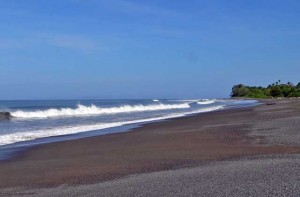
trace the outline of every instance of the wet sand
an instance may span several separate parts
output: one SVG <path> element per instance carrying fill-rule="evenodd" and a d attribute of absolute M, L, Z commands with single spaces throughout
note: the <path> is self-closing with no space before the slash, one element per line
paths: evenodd
<path fill-rule="evenodd" d="M 128 175 L 203 166 L 214 162 L 237 159 L 257 155 L 283 155 L 300 153 L 300 140 L 294 140 L 300 138 L 300 99 L 264 100 L 263 103 L 277 103 L 273 105 L 263 105 L 247 108 L 226 110 L 199 114 L 194 116 L 179 118 L 162 122 L 148 124 L 128 132 L 55 143 L 37 146 L 8 161 L 0 162 L 0 188 L 4 191 L 16 191 L 3 188 L 20 188 L 18 192 L 30 188 L 44 188 L 57 187 L 63 185 L 68 186 L 92 184 L 127 177 Z"/>

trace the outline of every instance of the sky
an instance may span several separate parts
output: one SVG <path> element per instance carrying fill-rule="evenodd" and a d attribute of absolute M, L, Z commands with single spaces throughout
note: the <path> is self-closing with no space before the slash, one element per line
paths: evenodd
<path fill-rule="evenodd" d="M 91 99 L 150 98 L 218 98 L 229 97 L 232 86 L 236 84 L 259 85 L 265 86 L 276 81 L 299 83 L 300 79 L 300 0 L 294 0 L 174 0 L 29 0 L 0 0 L 0 100 L 39 99 Z"/>

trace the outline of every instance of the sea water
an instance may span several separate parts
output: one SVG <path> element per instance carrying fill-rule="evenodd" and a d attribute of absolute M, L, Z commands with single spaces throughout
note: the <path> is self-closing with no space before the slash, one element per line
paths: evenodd
<path fill-rule="evenodd" d="M 8 111 L 13 117 L 9 120 L 0 120 L 0 159 L 6 157 L 10 153 L 32 145 L 74 139 L 91 136 L 100 135 L 125 131 L 144 123 L 158 121 L 195 114 L 236 107 L 245 107 L 259 104 L 254 100 L 211 99 L 178 100 L 168 99 L 151 99 L 129 100 L 54 100 L 32 101 L 0 101 L 0 111 Z"/>

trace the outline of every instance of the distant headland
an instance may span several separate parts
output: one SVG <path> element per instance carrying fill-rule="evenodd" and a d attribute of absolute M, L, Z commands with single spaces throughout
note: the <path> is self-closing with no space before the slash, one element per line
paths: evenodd
<path fill-rule="evenodd" d="M 282 97 L 290 97 L 288 98 L 296 97 L 300 97 L 300 82 L 296 85 L 292 84 L 294 83 L 289 82 L 285 84 L 278 80 L 278 81 L 265 87 L 259 86 L 247 86 L 242 84 L 234 85 L 232 89 L 231 96 L 232 97 L 240 97 L 259 98 L 263 98 Z"/>

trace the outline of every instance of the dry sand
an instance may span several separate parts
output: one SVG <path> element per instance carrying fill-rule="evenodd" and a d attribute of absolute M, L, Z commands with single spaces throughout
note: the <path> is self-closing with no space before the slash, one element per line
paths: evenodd
<path fill-rule="evenodd" d="M 3 195 L 34 195 L 57 195 L 64 191 L 70 191 L 65 195 L 126 196 L 154 196 L 158 194 L 173 196 L 191 195 L 208 195 L 235 194 L 225 177 L 230 177 L 235 188 L 241 188 L 236 194 L 248 194 L 244 192 L 251 191 L 253 196 L 262 196 L 263 192 L 269 193 L 273 191 L 277 194 L 299 194 L 299 156 L 289 156 L 300 153 L 299 136 L 300 99 L 297 100 L 266 100 L 262 102 L 276 102 L 276 105 L 264 105 L 248 108 L 227 110 L 201 114 L 157 123 L 148 124 L 129 132 L 42 145 L 25 152 L 14 158 L 0 163 L 0 189 Z M 287 180 L 290 175 L 294 183 L 288 185 L 286 190 L 282 190 L 284 184 L 279 179 Z M 178 185 L 186 185 L 191 181 L 191 189 L 179 189 Z M 270 179 L 260 174 L 272 168 L 267 174 L 271 175 Z M 258 159 L 246 159 L 257 155 L 264 155 Z M 149 184 L 152 179 L 158 180 L 157 184 Z M 261 180 L 261 184 L 255 185 L 254 181 Z M 202 185 L 208 180 L 206 190 Z M 245 178 L 252 174 L 252 178 Z M 286 171 L 291 174 L 282 174 Z M 219 190 L 212 189 L 218 186 Z M 139 174 L 133 176 L 127 177 L 133 174 Z M 275 157 L 281 155 L 280 159 Z M 216 173 L 211 173 L 218 169 Z M 240 175 L 245 173 L 245 177 Z"/>

